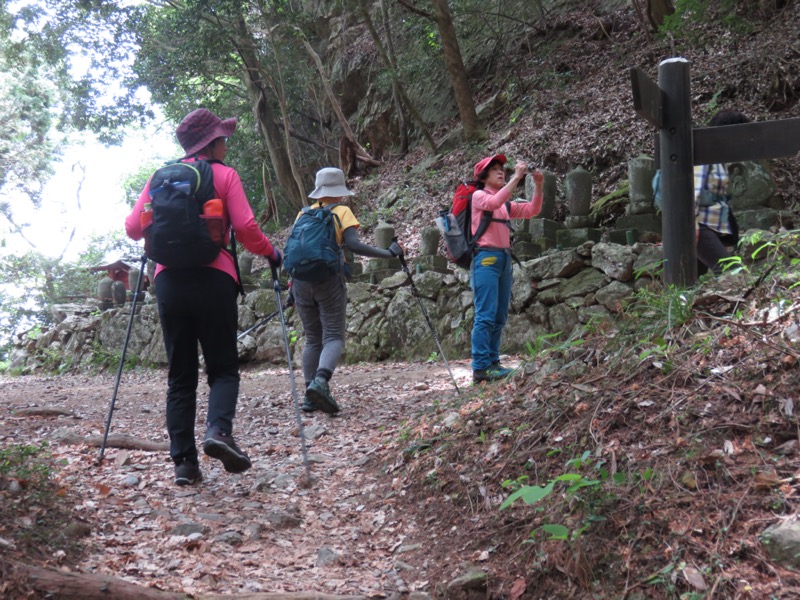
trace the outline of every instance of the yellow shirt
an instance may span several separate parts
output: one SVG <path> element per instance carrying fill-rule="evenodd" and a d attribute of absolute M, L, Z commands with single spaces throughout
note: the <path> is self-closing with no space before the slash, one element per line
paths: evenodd
<path fill-rule="evenodd" d="M 343 245 L 343 231 L 351 227 L 359 227 L 359 222 L 350 208 L 343 204 L 339 204 L 331 210 L 339 219 L 334 219 L 336 238 L 337 244 Z M 335 202 L 316 202 L 309 207 L 312 208 L 318 208 Z M 297 218 L 302 214 L 302 211 L 299 212 Z"/>

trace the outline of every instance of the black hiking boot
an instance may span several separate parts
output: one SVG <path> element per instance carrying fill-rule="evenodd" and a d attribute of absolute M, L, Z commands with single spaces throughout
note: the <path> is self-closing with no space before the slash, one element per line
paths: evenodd
<path fill-rule="evenodd" d="M 221 461 L 225 470 L 231 473 L 241 473 L 249 469 L 253 465 L 246 453 L 241 450 L 236 444 L 232 436 L 222 432 L 216 427 L 210 427 L 206 433 L 203 448 L 205 454 Z"/>
<path fill-rule="evenodd" d="M 174 481 L 176 485 L 181 486 L 193 485 L 202 480 L 202 475 L 198 463 L 186 458 L 184 458 L 181 462 L 176 464 L 174 469 L 175 477 Z"/>

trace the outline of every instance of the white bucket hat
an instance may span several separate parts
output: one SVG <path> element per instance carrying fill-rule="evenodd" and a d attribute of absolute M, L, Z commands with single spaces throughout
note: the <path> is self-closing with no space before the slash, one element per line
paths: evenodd
<path fill-rule="evenodd" d="M 337 198 L 355 194 L 347 188 L 343 171 L 339 168 L 322 168 L 316 173 L 315 188 L 308 196 L 309 198 L 316 199 L 328 197 Z"/>

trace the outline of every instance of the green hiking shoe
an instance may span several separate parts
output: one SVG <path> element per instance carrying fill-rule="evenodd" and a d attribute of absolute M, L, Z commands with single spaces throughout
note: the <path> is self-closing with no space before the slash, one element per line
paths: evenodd
<path fill-rule="evenodd" d="M 336 414 L 340 410 L 330 391 L 328 383 L 323 377 L 316 377 L 309 385 L 306 391 L 306 402 L 328 414 Z"/>
<path fill-rule="evenodd" d="M 488 369 L 479 369 L 473 371 L 473 383 L 492 382 L 502 380 L 506 378 L 514 372 L 514 370 L 502 367 L 498 365 L 497 367 L 491 367 Z"/>
<path fill-rule="evenodd" d="M 316 405 L 308 395 L 306 395 L 302 404 L 300 408 L 304 412 L 310 413 L 319 410 Z"/>

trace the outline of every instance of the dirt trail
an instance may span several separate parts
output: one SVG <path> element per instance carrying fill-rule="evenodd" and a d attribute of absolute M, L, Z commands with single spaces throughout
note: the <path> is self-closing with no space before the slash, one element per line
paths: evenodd
<path fill-rule="evenodd" d="M 57 439 L 66 432 L 87 436 L 102 435 L 115 379 L 114 375 L 5 378 L 0 380 L 1 446 L 50 440 L 52 453 L 63 465 L 58 477 L 82 518 L 91 524 L 90 555 L 79 567 L 82 572 L 115 574 L 133 582 L 186 593 L 210 592 L 305 591 L 376 596 L 428 588 L 427 564 L 411 564 L 402 556 L 409 545 L 419 540 L 423 529 L 403 503 L 403 490 L 392 488 L 391 463 L 403 458 L 385 446 L 398 438 L 418 414 L 453 401 L 457 395 L 442 363 L 390 363 L 341 367 L 331 386 L 343 410 L 337 418 L 318 413 L 303 416 L 312 473 L 317 482 L 309 489 L 302 489 L 304 467 L 287 369 L 255 367 L 243 370 L 235 436 L 252 457 L 254 467 L 244 475 L 227 475 L 217 461 L 202 457 L 203 483 L 185 489 L 174 485 L 169 453 L 107 448 L 105 461 L 97 466 L 98 447 L 58 443 Z M 167 442 L 164 421 L 165 371 L 140 371 L 123 374 L 110 433 L 127 434 L 155 442 Z M 21 416 L 16 409 L 47 406 L 70 414 L 57 416 Z M 201 384 L 196 432 L 199 444 L 204 429 L 206 386 Z M 468 385 L 469 361 L 453 361 L 451 365 L 460 385 Z"/>

